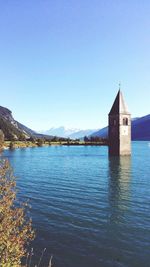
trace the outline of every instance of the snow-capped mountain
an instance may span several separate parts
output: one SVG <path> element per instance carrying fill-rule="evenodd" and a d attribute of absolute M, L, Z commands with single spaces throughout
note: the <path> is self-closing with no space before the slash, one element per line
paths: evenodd
<path fill-rule="evenodd" d="M 67 137 L 72 139 L 81 138 L 85 136 L 85 135 L 89 135 L 95 132 L 97 130 L 93 129 L 94 130 L 90 129 L 84 130 L 76 128 L 67 128 L 63 126 L 57 128 L 53 127 L 48 130 L 44 131 L 40 131 L 40 133 L 48 135 L 58 136 L 59 137 L 63 137 L 67 138 Z"/>

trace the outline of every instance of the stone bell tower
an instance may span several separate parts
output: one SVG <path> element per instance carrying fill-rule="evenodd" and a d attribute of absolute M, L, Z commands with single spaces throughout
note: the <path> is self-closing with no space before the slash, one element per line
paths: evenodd
<path fill-rule="evenodd" d="M 122 92 L 119 90 L 113 105 L 110 111 L 109 116 L 109 155 L 112 156 L 130 155 L 131 153 L 131 114 L 129 113 L 126 105 L 123 98 Z"/>

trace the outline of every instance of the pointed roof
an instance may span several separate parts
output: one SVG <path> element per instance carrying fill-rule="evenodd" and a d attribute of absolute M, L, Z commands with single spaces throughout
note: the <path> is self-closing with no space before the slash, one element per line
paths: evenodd
<path fill-rule="evenodd" d="M 122 92 L 119 90 L 115 100 L 109 114 L 112 115 L 121 114 L 119 113 L 124 114 L 130 114 L 127 107 L 125 102 L 123 96 Z"/>

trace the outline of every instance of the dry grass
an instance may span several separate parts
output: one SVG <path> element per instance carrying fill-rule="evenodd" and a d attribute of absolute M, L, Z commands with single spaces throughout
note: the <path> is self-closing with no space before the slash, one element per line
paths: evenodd
<path fill-rule="evenodd" d="M 27 254 L 26 261 L 25 265 L 21 267 L 30 267 L 34 265 L 32 265 L 32 258 L 34 254 L 33 248 L 32 247 L 30 253 Z M 41 253 L 38 263 L 35 265 L 34 266 L 34 267 L 42 267 L 44 266 L 40 264 L 42 264 L 42 260 L 43 260 L 46 249 L 45 247 Z M 52 262 L 53 256 L 51 256 L 49 262 L 48 266 L 46 267 L 51 267 L 53 266 Z"/>

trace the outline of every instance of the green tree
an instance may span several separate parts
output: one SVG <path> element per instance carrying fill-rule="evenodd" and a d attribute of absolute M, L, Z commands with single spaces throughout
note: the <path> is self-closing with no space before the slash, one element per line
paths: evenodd
<path fill-rule="evenodd" d="M 39 139 L 37 140 L 37 144 L 39 147 L 43 146 L 44 142 L 44 140 L 43 139 Z"/>
<path fill-rule="evenodd" d="M 55 136 L 50 140 L 53 142 L 58 142 L 59 140 L 60 139 L 56 136 Z"/>
<path fill-rule="evenodd" d="M 23 133 L 19 133 L 21 134 L 18 136 L 19 141 L 26 141 L 26 138 L 24 134 Z"/>
<path fill-rule="evenodd" d="M 84 138 L 84 142 L 88 142 L 89 140 L 89 139 L 86 135 Z"/>
<path fill-rule="evenodd" d="M 34 232 L 32 229 L 31 221 L 25 214 L 26 206 L 27 205 L 23 204 L 19 207 L 15 205 L 16 197 L 16 182 L 11 168 L 7 160 L 1 160 L 0 163 L 0 267 L 21 267 L 21 261 L 22 257 L 26 256 L 26 248 L 28 244 L 34 237 Z"/>
<path fill-rule="evenodd" d="M 36 138 L 33 136 L 32 136 L 27 140 L 33 143 L 35 143 L 36 142 Z"/>
<path fill-rule="evenodd" d="M 9 145 L 10 150 L 11 149 L 14 149 L 15 147 L 15 142 L 13 141 L 11 141 Z"/>

